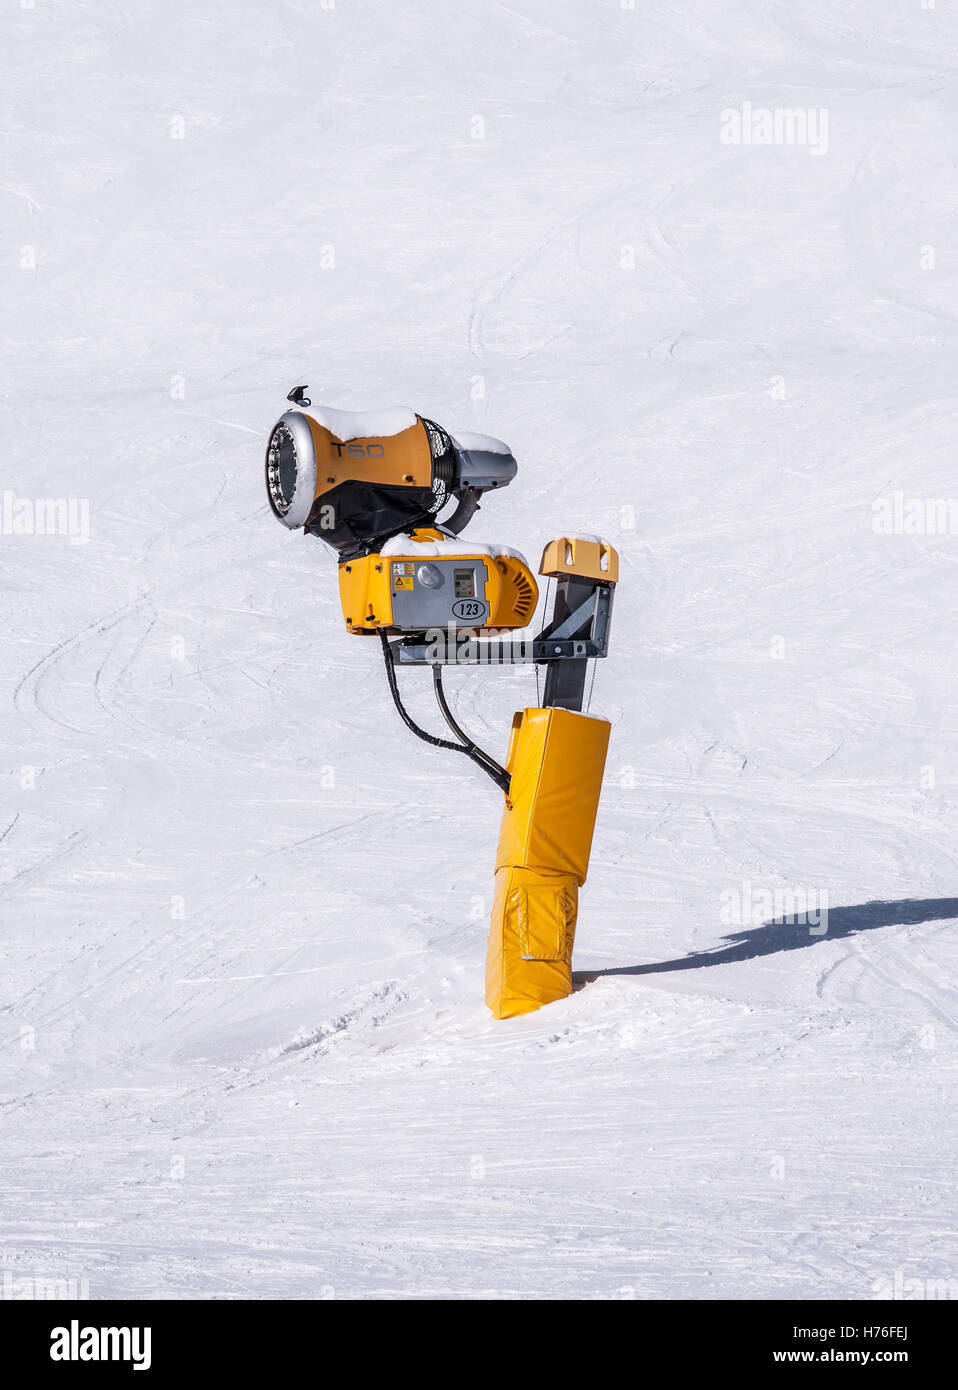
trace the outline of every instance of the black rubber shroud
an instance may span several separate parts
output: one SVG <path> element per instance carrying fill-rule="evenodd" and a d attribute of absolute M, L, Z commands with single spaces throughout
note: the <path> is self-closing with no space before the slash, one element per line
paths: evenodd
<path fill-rule="evenodd" d="M 305 524 L 305 530 L 328 543 L 345 559 L 376 547 L 375 542 L 433 520 L 436 500 L 432 487 L 417 487 L 353 481 L 344 481 L 315 499 Z"/>

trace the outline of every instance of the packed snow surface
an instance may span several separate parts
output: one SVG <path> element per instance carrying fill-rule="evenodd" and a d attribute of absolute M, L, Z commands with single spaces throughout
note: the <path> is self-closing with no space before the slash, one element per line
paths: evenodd
<path fill-rule="evenodd" d="M 165 3 L 43 4 L 5 7 L 4 370 L 4 648 L 0 710 L 5 779 L 0 1007 L 0 1269 L 20 1278 L 86 1278 L 95 1297 L 867 1298 L 904 1279 L 958 1278 L 954 1197 L 958 1036 L 957 539 L 923 501 L 954 498 L 958 342 L 956 9 L 886 0 L 621 4 L 566 0 Z M 501 795 L 469 762 L 414 740 L 391 708 L 378 646 L 345 633 L 330 548 L 279 526 L 263 495 L 263 448 L 287 389 L 304 381 L 312 399 L 360 410 L 403 399 L 451 430 L 490 431 L 511 441 L 519 477 L 485 500 L 475 528 L 532 552 L 568 528 L 606 535 L 622 556 L 608 660 L 599 663 L 590 710 L 614 726 L 589 879 L 581 893 L 574 995 L 529 1017 L 495 1023 L 483 1007 L 483 968 Z M 533 668 L 451 670 L 445 683 L 457 719 L 501 760 L 514 711 L 537 703 Z M 441 735 L 427 671 L 399 673 L 413 715 Z"/>

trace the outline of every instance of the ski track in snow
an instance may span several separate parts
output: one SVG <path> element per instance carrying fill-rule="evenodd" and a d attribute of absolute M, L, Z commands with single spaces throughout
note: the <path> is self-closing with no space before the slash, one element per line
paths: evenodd
<path fill-rule="evenodd" d="M 958 945 L 954 536 L 874 535 L 875 499 L 953 495 L 958 278 L 950 251 L 955 213 L 955 15 L 872 0 L 663 4 L 652 11 L 541 0 L 502 5 L 223 6 L 172 17 L 155 0 L 96 13 L 53 1 L 5 20 L 16 135 L 0 194 L 8 247 L 34 248 L 35 269 L 6 255 L 3 286 L 11 323 L 2 424 L 16 495 L 89 499 L 92 538 L 0 536 L 7 613 L 0 724 L 7 776 L 0 835 L 4 911 L 0 958 L 0 1270 L 89 1280 L 93 1298 L 868 1298 L 877 1279 L 958 1276 L 953 1190 Z M 314 401 L 352 411 L 408 405 L 449 427 L 507 439 L 520 476 L 484 507 L 475 535 L 535 554 L 551 534 L 600 532 L 622 555 L 610 659 L 598 670 L 592 707 L 615 726 L 589 881 L 582 892 L 573 997 L 527 1018 L 496 1024 L 483 1007 L 483 966 L 500 798 L 484 778 L 412 740 L 391 711 L 376 650 L 342 632 L 331 554 L 274 523 L 262 492 L 262 448 L 290 385 L 304 381 Z M 536 701 L 532 671 L 451 672 L 450 703 L 479 742 L 501 756 L 513 710 Z M 742 104 L 829 109 L 829 152 L 722 145 L 719 113 Z M 744 887 L 828 892 L 830 930 L 819 938 L 767 915 L 730 924 L 721 905 Z M 410 706 L 433 723 L 426 684 L 403 674 Z"/>

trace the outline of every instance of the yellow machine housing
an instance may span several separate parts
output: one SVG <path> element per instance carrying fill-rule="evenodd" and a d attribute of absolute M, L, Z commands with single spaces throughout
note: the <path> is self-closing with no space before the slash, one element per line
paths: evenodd
<path fill-rule="evenodd" d="M 312 437 L 317 461 L 314 500 L 322 498 L 344 482 L 363 482 L 429 489 L 432 485 L 432 458 L 427 432 L 421 420 L 395 435 L 352 439 L 345 443 L 308 414 L 305 418 Z"/>
<path fill-rule="evenodd" d="M 390 540 L 381 552 L 339 562 L 340 601 L 347 630 L 355 635 L 380 631 L 414 633 L 451 626 L 478 631 L 524 628 L 532 620 L 538 600 L 538 585 L 526 562 L 515 554 L 492 546 L 475 549 L 430 526 Z"/>

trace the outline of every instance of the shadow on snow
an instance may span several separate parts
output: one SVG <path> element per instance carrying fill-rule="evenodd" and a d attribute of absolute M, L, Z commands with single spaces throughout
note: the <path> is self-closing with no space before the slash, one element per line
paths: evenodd
<path fill-rule="evenodd" d="M 958 898 L 938 898 L 925 900 L 877 901 L 830 909 L 827 918 L 827 932 L 816 934 L 804 919 L 782 918 L 768 921 L 756 927 L 727 936 L 721 945 L 677 959 L 574 973 L 573 985 L 581 985 L 606 976 L 635 976 L 731 964 L 762 956 L 809 947 L 821 942 L 846 937 L 885 926 L 914 924 L 958 917 Z"/>

